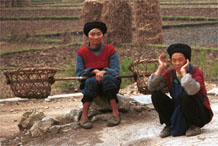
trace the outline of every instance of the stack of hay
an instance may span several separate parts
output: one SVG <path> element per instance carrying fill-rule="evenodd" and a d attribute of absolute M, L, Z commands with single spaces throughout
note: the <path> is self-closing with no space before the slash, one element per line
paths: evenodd
<path fill-rule="evenodd" d="M 31 4 L 31 0 L 0 0 L 0 8 L 8 8 L 20 6 L 30 5 Z"/>
<path fill-rule="evenodd" d="M 82 20 L 83 26 L 86 22 L 95 21 L 102 21 L 106 24 L 108 29 L 107 34 L 106 34 L 104 39 L 105 43 L 116 44 L 123 43 L 127 43 L 132 41 L 132 14 L 131 5 L 129 1 L 130 0 L 86 0 L 83 5 L 82 14 L 81 12 L 80 19 Z M 84 42 L 87 43 L 87 39 L 88 38 L 84 37 Z"/>
<path fill-rule="evenodd" d="M 105 0 L 103 4 L 102 15 L 102 20 L 107 24 L 108 30 L 108 31 L 105 37 L 105 41 L 108 43 L 112 44 L 117 45 L 121 43 L 130 43 L 132 40 L 132 12 L 131 5 L 129 1 L 130 0 Z"/>
<path fill-rule="evenodd" d="M 31 0 L 15 0 L 17 1 L 17 5 L 20 6 L 30 5 L 31 4 Z"/>
<path fill-rule="evenodd" d="M 159 44 L 163 43 L 164 39 L 162 32 L 162 22 L 160 14 L 160 4 L 159 0 L 136 0 L 135 2 L 134 0 L 135 18 L 136 37 L 136 44 L 138 45 L 155 44 Z"/>
<path fill-rule="evenodd" d="M 81 20 L 83 25 L 83 27 L 86 22 L 96 21 L 100 21 L 101 17 L 102 10 L 103 4 L 101 0 L 86 0 L 83 5 L 83 6 L 80 17 Z M 84 34 L 83 36 L 84 44 L 87 44 L 88 40 L 86 36 Z"/>
<path fill-rule="evenodd" d="M 0 7 L 3 8 L 11 8 L 12 6 L 12 0 L 0 0 Z"/>

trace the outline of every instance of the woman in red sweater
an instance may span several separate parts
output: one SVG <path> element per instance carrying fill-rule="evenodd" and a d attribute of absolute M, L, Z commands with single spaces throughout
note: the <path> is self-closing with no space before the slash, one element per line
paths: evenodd
<path fill-rule="evenodd" d="M 119 61 L 118 56 L 115 49 L 112 45 L 107 44 L 103 44 L 103 37 L 107 30 L 107 26 L 102 22 L 93 21 L 95 22 L 87 22 L 84 26 L 84 34 L 88 37 L 89 43 L 85 46 L 81 48 L 77 51 L 76 72 L 76 76 L 86 76 L 89 78 L 81 82 L 80 88 L 84 95 L 82 100 L 83 106 L 83 112 L 80 121 L 80 126 L 86 129 L 92 128 L 92 124 L 88 118 L 88 111 L 92 101 L 96 97 L 100 95 L 106 97 L 112 108 L 113 118 L 108 122 L 107 126 L 115 126 L 119 124 L 121 120 L 118 110 L 117 105 L 118 100 L 116 94 L 119 92 L 121 80 L 114 77 L 120 73 L 120 65 Z"/>
<path fill-rule="evenodd" d="M 189 45 L 183 44 L 173 44 L 168 47 L 167 51 L 170 57 L 170 62 L 172 65 L 172 69 L 167 69 L 169 61 L 165 59 L 166 55 L 165 53 L 162 53 L 159 58 L 159 66 L 155 73 L 151 75 L 148 81 L 148 89 L 152 91 L 152 102 L 155 108 L 159 115 L 160 123 L 166 125 L 160 134 L 160 137 L 175 136 L 184 135 L 189 136 L 193 136 L 201 133 L 201 127 L 210 122 L 213 116 L 213 113 L 211 109 L 204 82 L 204 78 L 203 73 L 199 68 L 195 67 L 190 63 L 191 59 L 191 49 Z M 171 97 L 170 97 L 161 91 L 164 87 L 168 87 L 169 91 Z"/>

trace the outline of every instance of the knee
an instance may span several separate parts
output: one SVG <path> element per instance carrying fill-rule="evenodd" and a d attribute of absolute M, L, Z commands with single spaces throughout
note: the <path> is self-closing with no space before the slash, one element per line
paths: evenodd
<path fill-rule="evenodd" d="M 88 86 L 94 87 L 98 85 L 97 80 L 94 78 L 88 78 L 87 80 L 86 78 L 85 85 Z"/>
<path fill-rule="evenodd" d="M 157 98 L 161 97 L 164 93 L 160 91 L 153 91 L 151 95 L 151 97 L 156 99 Z"/>
<path fill-rule="evenodd" d="M 191 107 L 189 106 L 193 106 L 193 103 L 197 103 L 201 101 L 198 101 L 196 97 L 194 96 L 190 96 L 186 94 L 183 94 L 181 97 L 181 101 L 184 108 L 188 106 Z"/>
<path fill-rule="evenodd" d="M 152 102 L 161 101 L 163 96 L 165 95 L 163 92 L 159 91 L 153 91 L 151 95 Z"/>
<path fill-rule="evenodd" d="M 114 77 L 111 75 L 104 75 L 102 79 L 102 82 L 109 82 L 114 81 L 115 77 Z"/>
<path fill-rule="evenodd" d="M 106 86 L 111 86 L 111 85 L 115 86 L 116 85 L 115 82 L 115 77 L 114 77 L 111 75 L 104 75 L 102 79 L 102 85 L 108 87 Z"/>

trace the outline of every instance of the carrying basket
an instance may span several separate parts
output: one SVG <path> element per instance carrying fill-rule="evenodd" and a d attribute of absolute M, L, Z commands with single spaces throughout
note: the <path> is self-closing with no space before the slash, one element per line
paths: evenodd
<path fill-rule="evenodd" d="M 54 82 L 50 82 L 49 79 L 54 77 L 54 76 L 57 71 L 56 69 L 52 68 L 29 68 L 27 69 L 17 70 L 13 70 L 5 71 L 4 74 L 6 77 L 6 82 L 11 85 L 10 86 L 15 96 L 23 98 L 45 98 L 49 96 L 51 91 L 51 84 Z"/>
<path fill-rule="evenodd" d="M 150 75 L 154 72 L 155 72 L 158 67 L 158 63 L 159 64 L 157 59 L 146 59 L 142 60 L 137 60 L 130 64 L 129 69 L 129 70 L 135 74 L 136 74 L 137 78 L 136 83 L 137 81 L 137 87 L 139 92 L 146 95 L 146 94 L 150 94 L 152 93 L 148 90 L 147 85 L 147 81 Z"/>
<path fill-rule="evenodd" d="M 88 78 L 86 77 L 72 77 L 58 78 L 54 78 L 55 75 L 57 71 L 57 69 L 53 68 L 28 68 L 24 69 L 12 70 L 4 71 L 4 75 L 6 76 L 6 82 L 10 85 L 11 89 L 15 96 L 23 98 L 45 98 L 49 96 L 51 91 L 51 86 L 55 81 L 76 80 L 80 80 Z M 148 78 L 151 74 L 151 73 L 155 72 L 158 66 L 158 60 L 156 59 L 147 59 L 145 60 L 137 60 L 132 63 L 129 66 L 129 70 L 134 74 L 132 75 L 122 76 L 118 76 L 116 77 L 123 78 L 130 78 L 134 77 L 134 78 L 137 83 L 137 87 L 140 93 L 147 94 L 148 94 L 152 93 L 148 90 L 147 86 L 147 82 Z"/>

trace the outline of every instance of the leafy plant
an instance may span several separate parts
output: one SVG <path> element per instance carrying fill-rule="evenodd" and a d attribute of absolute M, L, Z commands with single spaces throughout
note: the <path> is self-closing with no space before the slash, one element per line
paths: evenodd
<path fill-rule="evenodd" d="M 74 92 L 78 90 L 79 86 L 79 81 L 75 80 L 73 81 L 60 81 L 55 83 L 55 88 L 59 88 L 60 90 L 60 92 Z M 70 77 L 75 76 L 76 68 L 74 64 L 72 62 L 72 58 L 68 57 L 66 60 L 67 67 L 63 69 L 60 69 L 58 72 L 57 76 L 62 77 Z"/>
<path fill-rule="evenodd" d="M 192 61 L 194 65 L 195 66 L 199 68 L 203 71 L 205 80 L 210 82 L 210 81 L 214 82 L 212 81 L 216 81 L 218 80 L 217 76 L 218 78 L 218 62 L 217 58 L 216 60 L 211 60 L 208 54 L 209 54 L 207 50 L 202 50 L 198 51 L 194 51 L 195 57 L 193 57 L 193 61 Z M 205 55 L 206 54 L 208 55 Z"/>
<path fill-rule="evenodd" d="M 131 70 L 130 72 L 128 68 L 129 66 L 134 60 L 133 58 L 126 58 L 122 63 L 121 61 L 120 67 L 120 71 L 121 69 L 120 74 L 121 75 L 131 75 L 132 74 Z M 134 80 L 130 78 L 131 79 L 127 78 L 122 78 L 124 79 L 120 79 L 122 80 L 121 84 L 121 88 L 123 88 L 130 84 L 134 82 Z"/>

